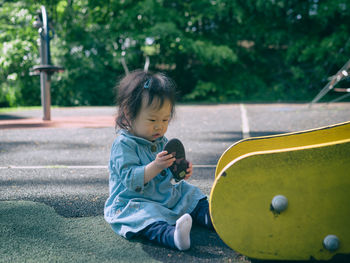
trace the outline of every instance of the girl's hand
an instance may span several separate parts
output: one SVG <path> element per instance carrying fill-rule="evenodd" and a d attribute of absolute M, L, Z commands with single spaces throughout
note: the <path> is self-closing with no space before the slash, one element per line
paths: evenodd
<path fill-rule="evenodd" d="M 171 166 L 175 160 L 175 157 L 174 157 L 166 151 L 161 151 L 163 152 L 158 153 L 155 160 L 150 163 L 145 167 L 144 177 L 144 181 L 145 185 L 147 183 L 154 178 L 158 174 L 165 169 Z"/>
<path fill-rule="evenodd" d="M 174 163 L 175 159 L 176 158 L 171 155 L 173 154 L 168 154 L 168 152 L 167 151 L 163 151 L 159 153 L 158 153 L 155 160 L 154 161 L 154 165 L 155 163 L 156 167 L 160 169 L 161 171 L 169 167 Z"/>
<path fill-rule="evenodd" d="M 192 165 L 192 164 L 193 163 L 189 162 L 189 166 L 186 171 L 187 173 L 184 179 L 184 180 L 188 180 L 192 175 L 193 170 Z"/>

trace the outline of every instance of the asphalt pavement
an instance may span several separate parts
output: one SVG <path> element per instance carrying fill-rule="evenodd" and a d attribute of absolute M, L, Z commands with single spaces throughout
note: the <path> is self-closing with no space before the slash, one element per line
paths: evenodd
<path fill-rule="evenodd" d="M 0 114 L 0 205 L 6 201 L 12 201 L 11 206 L 17 202 L 27 201 L 34 206 L 39 203 L 53 210 L 56 217 L 63 217 L 67 224 L 78 218 L 86 222 L 98 222 L 99 230 L 103 229 L 103 234 L 115 242 L 109 246 L 122 247 L 138 244 L 139 248 L 138 252 L 143 261 L 158 262 L 177 262 L 181 260 L 185 262 L 250 262 L 250 260 L 227 247 L 216 234 L 196 226 L 192 233 L 192 249 L 186 252 L 173 251 L 139 240 L 131 243 L 115 235 L 109 236 L 109 226 L 102 221 L 104 203 L 108 195 L 108 175 L 107 164 L 109 160 L 110 147 L 115 137 L 114 119 L 115 107 L 79 107 L 77 108 L 52 108 L 52 122 L 45 122 L 41 120 L 42 113 L 40 109 L 15 111 Z M 308 104 L 234 104 L 212 105 L 181 105 L 177 107 L 176 114 L 169 127 L 166 137 L 180 139 L 185 146 L 187 157 L 194 165 L 194 172 L 189 182 L 198 186 L 208 197 L 214 178 L 215 166 L 222 153 L 232 144 L 247 136 L 263 136 L 305 130 L 343 122 L 350 120 L 350 103 L 336 103 L 334 104 L 317 104 L 310 108 Z M 4 251 L 0 245 L 0 252 L 14 258 L 14 252 L 21 263 L 21 256 L 30 258 L 34 256 L 15 252 Z M 118 255 L 125 253 L 125 261 L 133 259 L 127 252 L 118 251 Z M 94 262 L 92 258 L 82 255 L 81 261 Z M 96 230 L 93 235 L 102 234 Z"/>

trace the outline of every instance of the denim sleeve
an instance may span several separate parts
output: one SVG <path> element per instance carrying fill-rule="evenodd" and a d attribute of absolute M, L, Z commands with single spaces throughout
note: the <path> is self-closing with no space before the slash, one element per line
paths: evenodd
<path fill-rule="evenodd" d="M 114 145 L 111 156 L 112 170 L 113 168 L 118 176 L 118 180 L 121 180 L 121 183 L 129 190 L 134 191 L 139 193 L 143 192 L 144 186 L 144 173 L 145 165 L 142 165 L 139 157 L 137 154 L 137 145 L 132 144 L 122 141 L 121 140 L 118 144 Z"/>

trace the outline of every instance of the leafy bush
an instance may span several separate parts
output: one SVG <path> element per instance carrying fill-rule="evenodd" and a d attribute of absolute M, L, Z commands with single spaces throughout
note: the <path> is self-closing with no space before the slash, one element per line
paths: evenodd
<path fill-rule="evenodd" d="M 107 1 L 87 0 L 42 0 L 54 24 L 56 35 L 51 44 L 53 64 L 65 67 L 65 72 L 52 76 L 52 105 L 110 105 L 114 103 L 113 88 L 118 80 L 125 72 L 121 62 L 125 61 L 129 70 L 143 68 L 147 55 L 150 60 L 150 70 L 166 72 L 176 80 L 181 100 L 221 102 L 246 100 L 257 101 L 310 101 L 327 82 L 327 78 L 335 73 L 350 57 L 350 7 L 346 1 L 340 0 L 308 1 L 256 0 L 239 1 L 235 0 L 193 1 L 173 0 L 111 0 Z M 32 25 L 36 11 L 40 6 L 35 0 L 0 2 L 0 106 L 40 105 L 40 79 L 29 75 L 31 67 L 39 63 L 37 42 L 38 34 Z"/>

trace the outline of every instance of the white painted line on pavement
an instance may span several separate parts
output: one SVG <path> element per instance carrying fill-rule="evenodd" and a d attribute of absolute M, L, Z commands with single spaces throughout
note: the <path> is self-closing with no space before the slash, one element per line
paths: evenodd
<path fill-rule="evenodd" d="M 242 132 L 243 138 L 247 138 L 250 137 L 249 123 L 248 120 L 247 112 L 245 107 L 244 104 L 240 104 L 241 115 L 242 125 Z"/>
<path fill-rule="evenodd" d="M 18 166 L 11 165 L 7 166 L 0 166 L 0 169 L 106 169 L 109 167 L 101 165 L 97 165 L 93 166 L 94 165 L 88 166 L 72 166 L 58 165 L 38 166 Z M 216 168 L 216 165 L 204 164 L 200 164 L 196 165 L 193 165 L 193 168 Z"/>

